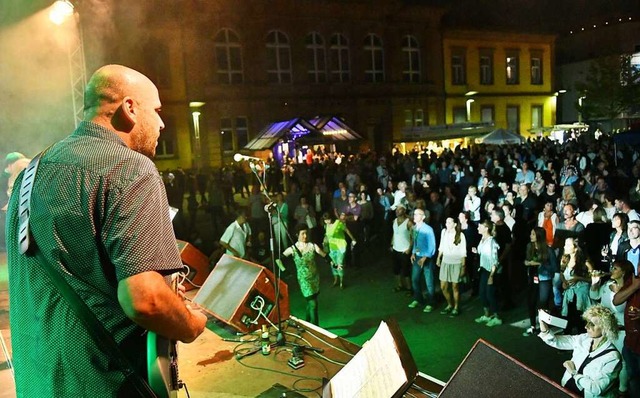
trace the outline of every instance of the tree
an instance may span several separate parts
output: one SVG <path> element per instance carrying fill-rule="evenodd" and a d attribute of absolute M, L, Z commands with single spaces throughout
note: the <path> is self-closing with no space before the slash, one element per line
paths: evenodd
<path fill-rule="evenodd" d="M 592 61 L 584 81 L 575 83 L 575 88 L 584 98 L 581 104 L 576 104 L 576 108 L 582 115 L 585 120 L 602 119 L 612 121 L 624 114 L 628 115 L 638 110 L 640 106 L 640 68 L 631 65 L 631 55 L 614 55 Z"/>

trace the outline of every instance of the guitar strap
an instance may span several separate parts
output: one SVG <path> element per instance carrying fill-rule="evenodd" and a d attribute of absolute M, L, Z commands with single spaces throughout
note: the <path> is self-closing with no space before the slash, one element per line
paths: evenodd
<path fill-rule="evenodd" d="M 90 334 L 96 345 L 115 359 L 126 380 L 135 388 L 141 398 L 156 398 L 156 394 L 151 389 L 148 383 L 137 373 L 112 336 L 87 305 L 59 272 L 52 267 L 48 266 L 47 261 L 43 254 L 35 248 L 36 244 L 32 238 L 29 227 L 30 201 L 36 173 L 40 159 L 49 148 L 34 157 L 25 170 L 19 194 L 19 231 L 20 250 L 23 255 L 36 257 L 38 263 L 48 276 Z"/>

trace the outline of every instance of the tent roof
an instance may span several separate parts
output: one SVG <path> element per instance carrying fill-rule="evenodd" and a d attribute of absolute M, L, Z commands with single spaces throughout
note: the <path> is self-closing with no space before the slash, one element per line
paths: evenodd
<path fill-rule="evenodd" d="M 283 138 L 287 139 L 293 139 L 297 136 L 312 134 L 317 136 L 321 136 L 321 133 L 312 125 L 304 119 L 300 118 L 295 118 L 288 120 L 275 122 L 268 125 L 259 132 L 257 136 L 248 143 L 244 148 L 250 150 L 260 150 L 269 149 L 273 147 L 279 139 Z"/>
<path fill-rule="evenodd" d="M 457 123 L 455 124 L 430 126 L 408 127 L 402 129 L 402 140 L 411 142 L 426 141 L 434 141 L 470 137 L 478 136 L 489 132 L 494 128 L 493 123 Z"/>
<path fill-rule="evenodd" d="M 477 143 L 490 144 L 496 145 L 503 144 L 516 144 L 524 142 L 524 138 L 518 134 L 512 132 L 501 128 L 499 128 L 475 140 Z"/>
<path fill-rule="evenodd" d="M 320 130 L 324 136 L 329 138 L 334 141 L 346 141 L 363 139 L 362 137 L 346 124 L 342 119 L 335 116 L 327 116 L 319 117 L 319 116 L 310 120 L 310 123 Z"/>
<path fill-rule="evenodd" d="M 299 117 L 290 120 L 275 122 L 268 125 L 253 139 L 243 148 L 247 150 L 259 150 L 270 149 L 281 139 L 288 140 L 299 140 L 304 143 L 323 143 L 363 139 L 359 135 L 339 118 L 334 116 L 323 116 L 307 120 Z"/>

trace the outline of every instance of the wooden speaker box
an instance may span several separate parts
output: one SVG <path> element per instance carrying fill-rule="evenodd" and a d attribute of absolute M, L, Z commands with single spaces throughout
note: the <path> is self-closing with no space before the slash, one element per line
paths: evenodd
<path fill-rule="evenodd" d="M 220 320 L 242 332 L 247 333 L 259 329 L 261 325 L 269 323 L 260 314 L 260 311 L 276 325 L 278 320 L 275 296 L 275 277 L 271 271 L 260 265 L 228 255 L 224 254 L 218 262 L 196 295 L 193 300 L 207 311 Z M 280 280 L 279 287 L 280 318 L 285 321 L 290 315 L 288 288 L 287 284 Z"/>
<path fill-rule="evenodd" d="M 188 280 L 184 284 L 186 292 L 188 291 L 201 286 L 206 280 L 210 273 L 209 264 L 209 258 L 191 244 L 185 241 L 176 240 L 182 262 L 189 267 L 189 272 L 187 276 Z"/>

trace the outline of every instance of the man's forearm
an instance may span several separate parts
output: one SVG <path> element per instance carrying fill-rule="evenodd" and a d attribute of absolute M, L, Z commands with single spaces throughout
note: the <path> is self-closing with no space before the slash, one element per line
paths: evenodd
<path fill-rule="evenodd" d="M 146 329 L 151 330 L 169 339 L 191 342 L 203 331 L 206 323 L 205 317 L 189 310 L 182 299 L 167 285 L 163 276 L 154 271 L 148 271 L 128 278 L 120 282 L 118 286 L 118 299 L 126 315 L 136 323 Z"/>

